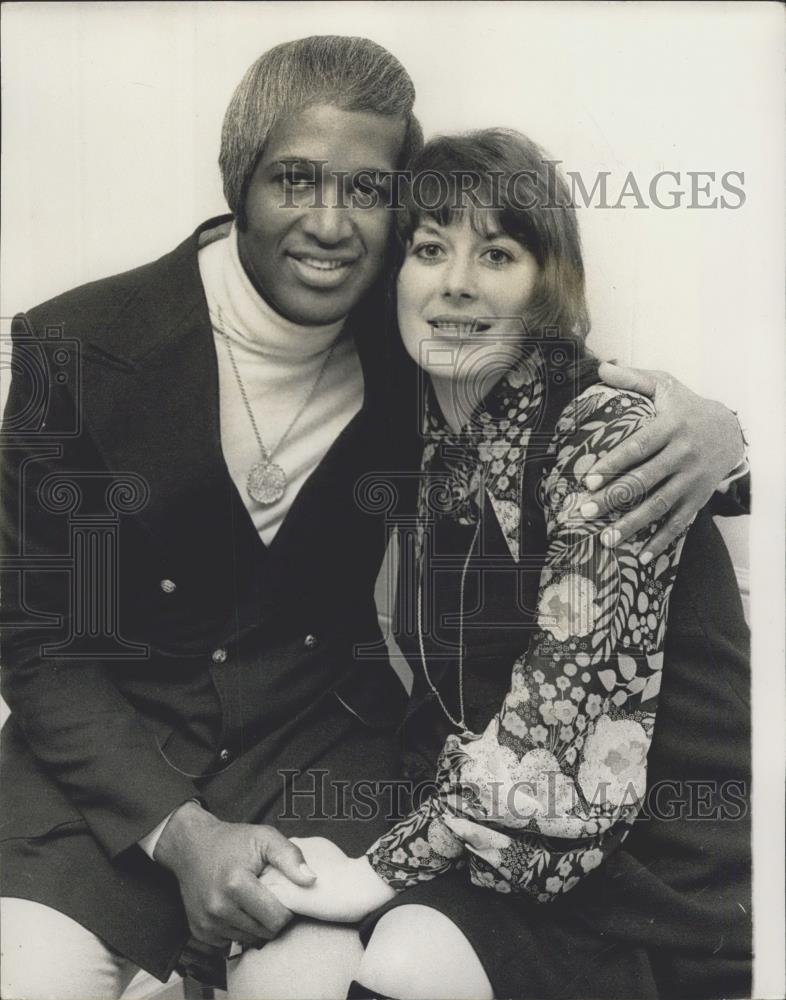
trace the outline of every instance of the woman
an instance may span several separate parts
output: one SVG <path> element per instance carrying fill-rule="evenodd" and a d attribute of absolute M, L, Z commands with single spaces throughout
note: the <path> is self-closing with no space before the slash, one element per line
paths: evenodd
<path fill-rule="evenodd" d="M 645 424 L 655 411 L 647 398 L 597 384 L 596 365 L 583 346 L 589 326 L 577 222 L 564 184 L 535 144 L 512 132 L 490 131 L 428 143 L 412 171 L 429 178 L 400 219 L 403 258 L 397 284 L 399 328 L 408 353 L 427 373 L 424 447 L 416 529 L 401 552 L 400 620 L 410 607 L 416 628 L 398 637 L 416 676 L 403 736 L 411 780 L 437 779 L 413 801 L 413 811 L 355 860 L 319 839 L 298 841 L 319 878 L 312 889 L 298 889 L 272 871 L 263 877 L 293 911 L 333 921 L 363 920 L 367 949 L 357 974 L 356 996 L 738 996 L 750 991 L 749 859 L 745 801 L 748 780 L 747 633 L 727 553 L 707 513 L 655 560 L 647 550 L 658 524 L 615 546 L 613 520 L 588 507 L 583 478 L 598 459 Z M 469 201 L 455 179 L 463 175 L 482 179 Z"/>

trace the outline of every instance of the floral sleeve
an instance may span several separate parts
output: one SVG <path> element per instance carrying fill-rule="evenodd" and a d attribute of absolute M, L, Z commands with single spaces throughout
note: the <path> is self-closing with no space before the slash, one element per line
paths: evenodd
<path fill-rule="evenodd" d="M 609 522 L 577 517 L 576 501 L 582 490 L 582 477 L 599 457 L 617 445 L 655 414 L 649 399 L 597 385 L 581 395 L 562 413 L 551 448 L 557 459 L 545 483 L 547 551 L 539 586 L 537 623 L 528 651 L 513 664 L 510 689 L 500 709 L 482 734 L 458 733 L 447 738 L 437 766 L 437 792 L 372 846 L 367 855 L 377 874 L 395 889 L 403 889 L 469 861 L 471 882 L 503 892 L 524 892 L 545 903 L 570 890 L 620 845 L 644 802 L 647 760 L 658 702 L 669 595 L 676 574 L 682 538 L 655 560 L 644 566 L 638 557 L 657 524 L 611 550 L 600 543 L 600 534 Z"/>

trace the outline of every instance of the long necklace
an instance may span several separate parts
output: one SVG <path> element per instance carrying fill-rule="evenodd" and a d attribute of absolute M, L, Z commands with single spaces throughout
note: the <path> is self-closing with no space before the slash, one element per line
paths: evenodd
<path fill-rule="evenodd" d="M 460 583 L 459 610 L 459 632 L 458 675 L 459 719 L 455 718 L 447 707 L 437 688 L 431 680 L 428 670 L 424 644 L 422 622 L 422 600 L 424 557 L 421 551 L 417 595 L 417 624 L 420 658 L 425 678 L 448 720 L 461 731 L 462 735 L 470 733 L 465 721 L 463 664 L 464 650 L 463 640 L 464 634 L 464 599 L 465 583 L 469 565 L 480 531 L 481 521 L 480 515 L 463 565 Z"/>
<path fill-rule="evenodd" d="M 306 397 L 274 447 L 268 451 L 262 440 L 232 348 L 230 339 L 223 327 L 223 321 L 219 312 L 218 329 L 225 341 L 229 358 L 260 452 L 260 460 L 251 467 L 247 476 L 246 487 L 249 497 L 263 506 L 268 506 L 279 501 L 284 496 L 288 483 L 286 473 L 282 467 L 273 461 L 273 457 L 285 442 L 292 429 L 306 410 L 323 378 L 337 343 L 336 339 L 327 352 L 317 375 Z"/>

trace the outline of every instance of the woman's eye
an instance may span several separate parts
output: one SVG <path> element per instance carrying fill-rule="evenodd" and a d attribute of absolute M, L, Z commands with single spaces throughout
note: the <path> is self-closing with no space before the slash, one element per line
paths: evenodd
<path fill-rule="evenodd" d="M 444 253 L 443 249 L 439 244 L 433 243 L 422 243 L 413 249 L 413 255 L 422 260 L 431 261 L 438 260 Z"/>
<path fill-rule="evenodd" d="M 503 265 L 513 260 L 512 255 L 508 252 L 499 248 L 490 248 L 483 254 L 489 262 L 495 265 Z"/>

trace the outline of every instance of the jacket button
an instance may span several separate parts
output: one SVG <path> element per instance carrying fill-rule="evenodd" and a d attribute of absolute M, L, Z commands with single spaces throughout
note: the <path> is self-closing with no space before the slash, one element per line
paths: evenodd
<path fill-rule="evenodd" d="M 231 753 L 229 749 L 224 748 L 220 751 L 219 756 L 220 760 L 225 763 L 231 759 Z"/>
<path fill-rule="evenodd" d="M 218 664 L 223 663 L 227 660 L 227 650 L 224 648 L 219 648 L 214 650 L 211 656 L 213 662 Z"/>
<path fill-rule="evenodd" d="M 318 641 L 316 636 L 312 634 L 308 634 L 304 640 L 304 644 L 306 648 L 312 649 L 316 646 Z"/>
<path fill-rule="evenodd" d="M 176 589 L 176 584 L 172 580 L 168 579 L 161 580 L 159 585 L 161 590 L 166 594 L 172 594 Z"/>

